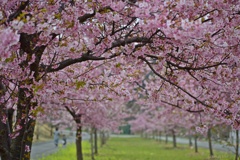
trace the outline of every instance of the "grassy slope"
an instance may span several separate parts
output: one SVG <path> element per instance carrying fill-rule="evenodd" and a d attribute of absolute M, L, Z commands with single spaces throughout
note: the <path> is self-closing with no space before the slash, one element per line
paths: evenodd
<path fill-rule="evenodd" d="M 99 150 L 99 155 L 95 157 L 95 160 L 206 160 L 210 159 L 209 157 L 209 153 L 207 149 L 199 149 L 199 153 L 194 153 L 194 150 L 188 148 L 190 147 L 182 145 L 176 149 L 172 148 L 172 144 L 164 145 L 166 144 L 161 144 L 155 141 L 151 140 L 136 138 L 112 138 L 106 145 Z M 47 157 L 40 160 L 76 160 L 75 156 L 76 154 L 75 149 L 75 145 L 68 145 L 67 148 Z M 233 160 L 235 155 L 231 154 L 222 152 L 218 152 L 214 151 L 216 156 L 211 160 Z M 83 142 L 84 150 L 84 160 L 90 160 L 90 149 L 89 142 Z"/>

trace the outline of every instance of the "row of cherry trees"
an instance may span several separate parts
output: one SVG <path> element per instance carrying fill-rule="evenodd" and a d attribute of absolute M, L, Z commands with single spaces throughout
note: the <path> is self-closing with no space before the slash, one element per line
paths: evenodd
<path fill-rule="evenodd" d="M 145 107 L 140 107 L 139 112 L 134 114 L 135 115 L 131 114 L 133 120 L 130 120 L 131 128 L 132 133 L 137 134 L 141 134 L 142 137 L 151 137 L 162 141 L 164 135 L 165 137 L 165 143 L 168 143 L 168 137 L 170 136 L 172 137 L 173 147 L 177 147 L 177 136 L 189 138 L 189 144 L 192 148 L 192 139 L 194 139 L 194 144 L 195 152 L 198 152 L 198 147 L 197 142 L 199 138 L 207 138 L 209 145 L 208 143 L 209 152 L 210 156 L 214 156 L 212 142 L 213 138 L 219 142 L 225 141 L 229 145 L 234 146 L 235 150 L 236 160 L 237 160 L 239 156 L 238 149 L 238 138 L 231 142 L 231 138 L 230 131 L 225 122 L 218 118 L 214 115 L 207 115 L 200 112 L 194 112 L 190 113 L 183 110 L 174 106 L 167 106 L 155 107 L 143 106 Z M 217 134 L 215 133 L 214 137 L 211 135 L 214 130 Z M 132 109 L 129 107 L 130 113 Z M 238 135 L 238 133 L 235 134 Z"/>
<path fill-rule="evenodd" d="M 3 160 L 30 159 L 32 140 L 37 115 L 44 116 L 50 113 L 54 116 L 60 115 L 61 111 L 68 111 L 71 117 L 79 127 L 78 137 L 80 137 L 82 123 L 99 128 L 117 126 L 118 119 L 123 117 L 121 104 L 132 99 L 143 99 L 142 106 L 148 106 L 147 110 L 161 106 L 170 111 L 169 106 L 178 108 L 191 113 L 202 114 L 200 122 L 213 125 L 214 121 L 204 120 L 211 115 L 211 119 L 219 118 L 222 122 L 232 126 L 236 129 L 240 128 L 239 103 L 240 86 L 239 47 L 240 2 L 235 0 L 214 0 L 210 1 L 184 0 L 145 0 L 133 1 L 121 0 L 117 1 L 109 0 L 100 1 L 90 0 L 51 0 L 45 1 L 23 0 L 0 1 L 0 67 L 0 107 L 0 142 L 0 155 Z M 199 124 L 195 118 L 190 124 L 194 125 Z M 182 119 L 170 117 L 171 121 Z M 203 125 L 198 129 L 203 130 Z M 150 123 L 154 124 L 153 118 Z"/>
<path fill-rule="evenodd" d="M 156 84 L 156 76 L 150 72 L 142 81 L 137 84 L 138 86 L 135 99 L 139 99 L 133 103 L 132 106 L 128 107 L 130 115 L 135 120 L 129 121 L 132 126 L 132 132 L 139 133 L 149 135 L 153 135 L 161 136 L 161 134 L 166 135 L 166 142 L 168 134 L 173 136 L 173 144 L 176 148 L 176 135 L 183 135 L 190 137 L 194 137 L 195 143 L 195 150 L 197 153 L 197 137 L 200 135 L 208 138 L 209 144 L 210 156 L 213 156 L 212 140 L 212 130 L 216 127 L 221 126 L 222 130 L 219 131 L 224 131 L 224 126 L 234 125 L 238 122 L 235 118 L 234 123 L 233 121 L 231 112 L 227 109 L 223 112 L 217 110 L 210 110 L 202 106 L 197 102 L 183 97 L 178 89 L 168 87 L 164 87 L 165 84 L 159 85 L 161 87 L 155 89 L 152 94 L 148 85 L 152 83 Z M 238 137 L 235 142 L 231 145 L 234 145 L 236 153 L 236 160 L 237 160 L 239 156 L 238 149 Z M 192 91 L 192 93 L 196 94 L 197 88 L 196 86 L 190 86 L 193 88 L 188 88 L 188 85 L 184 85 L 187 89 Z M 207 98 L 207 93 L 203 90 L 201 90 L 198 96 L 199 97 Z M 186 79 L 190 77 L 180 77 L 183 79 Z M 216 101 L 219 102 L 224 101 L 223 99 Z M 229 98 L 225 101 L 229 102 Z M 233 129 L 238 131 L 238 128 Z M 203 92 L 205 92 L 203 96 Z"/>

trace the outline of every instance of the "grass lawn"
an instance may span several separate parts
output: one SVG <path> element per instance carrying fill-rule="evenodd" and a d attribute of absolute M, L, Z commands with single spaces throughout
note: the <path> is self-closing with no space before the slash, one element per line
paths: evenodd
<path fill-rule="evenodd" d="M 145 139 L 137 138 L 111 138 L 104 147 L 99 148 L 99 155 L 95 156 L 95 160 L 234 160 L 234 155 L 231 153 L 220 152 L 214 151 L 215 156 L 212 158 L 209 157 L 209 151 L 206 149 L 199 148 L 199 153 L 194 153 L 194 149 L 191 149 L 187 146 L 178 144 L 178 148 L 173 148 L 171 143 L 167 144 L 157 142 L 154 140 Z M 65 149 L 61 149 L 56 153 L 41 159 L 42 160 L 76 160 L 75 156 L 76 154 L 75 145 L 71 144 L 73 145 L 68 145 Z M 83 146 L 84 160 L 91 160 L 90 153 L 90 145 L 88 141 L 84 141 Z"/>

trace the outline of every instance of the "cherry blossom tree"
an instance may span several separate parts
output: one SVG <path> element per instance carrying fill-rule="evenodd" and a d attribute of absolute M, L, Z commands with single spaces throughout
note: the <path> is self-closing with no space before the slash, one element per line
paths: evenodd
<path fill-rule="evenodd" d="M 98 129 L 100 130 L 109 129 L 113 130 L 119 126 L 122 118 L 121 103 L 123 103 L 128 92 L 129 91 L 123 88 L 130 88 L 123 84 L 123 81 L 121 75 L 115 75 L 112 73 L 108 77 L 108 81 L 104 81 L 105 78 L 104 69 L 99 67 L 88 73 L 86 72 L 90 69 L 86 67 L 86 71 L 82 66 L 82 71 L 74 71 L 69 68 L 69 69 L 65 70 L 65 69 L 48 77 L 53 83 L 42 86 L 41 91 L 38 91 L 38 100 L 43 104 L 39 107 L 43 110 L 44 115 L 41 115 L 40 119 L 54 119 L 61 124 L 75 124 L 76 128 L 76 143 L 77 159 L 83 159 L 82 148 L 81 144 L 82 140 L 82 131 L 83 127 Z M 74 77 L 78 77 L 79 78 L 64 77 L 69 74 L 70 69 Z M 82 80 L 88 76 L 88 81 Z M 60 83 L 63 86 L 58 87 Z M 83 74 L 84 72 L 84 76 L 78 76 Z M 51 115 L 54 111 L 55 115 Z M 47 91 L 47 93 L 42 93 Z M 65 113 L 68 112 L 68 115 Z"/>
<path fill-rule="evenodd" d="M 0 137 L 1 144 L 0 151 L 2 160 L 21 159 L 29 160 L 36 117 L 34 113 L 39 105 L 39 96 L 42 86 L 47 85 L 51 88 L 54 83 L 50 76 L 67 69 L 69 74 L 64 77 L 74 76 L 74 71 L 89 68 L 88 72 L 107 63 L 111 64 L 104 73 L 106 80 L 98 82 L 108 87 L 109 74 L 127 74 L 130 82 L 142 80 L 139 73 L 151 70 L 158 78 L 155 82 L 147 85 L 149 96 L 156 97 L 158 91 L 155 89 L 163 85 L 166 91 L 173 90 L 177 92 L 171 97 L 181 96 L 177 99 L 169 98 L 164 103 L 171 103 L 178 107 L 187 100 L 193 104 L 199 104 L 204 113 L 218 115 L 227 123 L 239 130 L 239 79 L 240 75 L 239 68 L 239 24 L 240 20 L 239 1 L 235 0 L 217 0 L 207 1 L 185 0 L 169 0 L 165 1 L 149 0 L 130 1 L 96 0 L 61 0 L 36 1 L 30 0 L 2 0 L 0 4 L 0 26 L 1 50 L 0 66 L 1 94 L 0 125 L 4 131 Z M 76 79 L 75 84 L 80 87 L 90 79 L 87 75 L 81 80 Z M 62 87 L 65 85 L 60 83 L 58 87 Z M 199 97 L 200 92 L 205 93 Z M 15 116 L 15 122 L 11 121 Z M 195 108 L 184 108 L 190 110 Z"/>

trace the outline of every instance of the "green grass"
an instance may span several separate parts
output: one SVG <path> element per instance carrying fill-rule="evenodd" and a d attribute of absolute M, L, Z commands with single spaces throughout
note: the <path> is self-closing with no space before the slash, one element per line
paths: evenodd
<path fill-rule="evenodd" d="M 95 160 L 234 160 L 234 155 L 230 153 L 220 152 L 214 151 L 215 156 L 211 158 L 209 156 L 209 151 L 206 149 L 199 148 L 199 153 L 194 153 L 194 149 L 190 149 L 187 145 L 179 145 L 179 143 L 177 148 L 173 148 L 171 143 L 167 144 L 157 142 L 153 140 L 137 138 L 111 138 L 104 147 L 99 148 L 99 155 L 95 156 Z M 56 153 L 41 159 L 42 160 L 76 160 L 76 154 L 75 145 L 71 144 L 73 145 L 68 145 L 66 149 L 61 149 Z M 88 141 L 83 142 L 83 146 L 84 160 L 91 160 L 90 153 L 90 145 Z"/>

